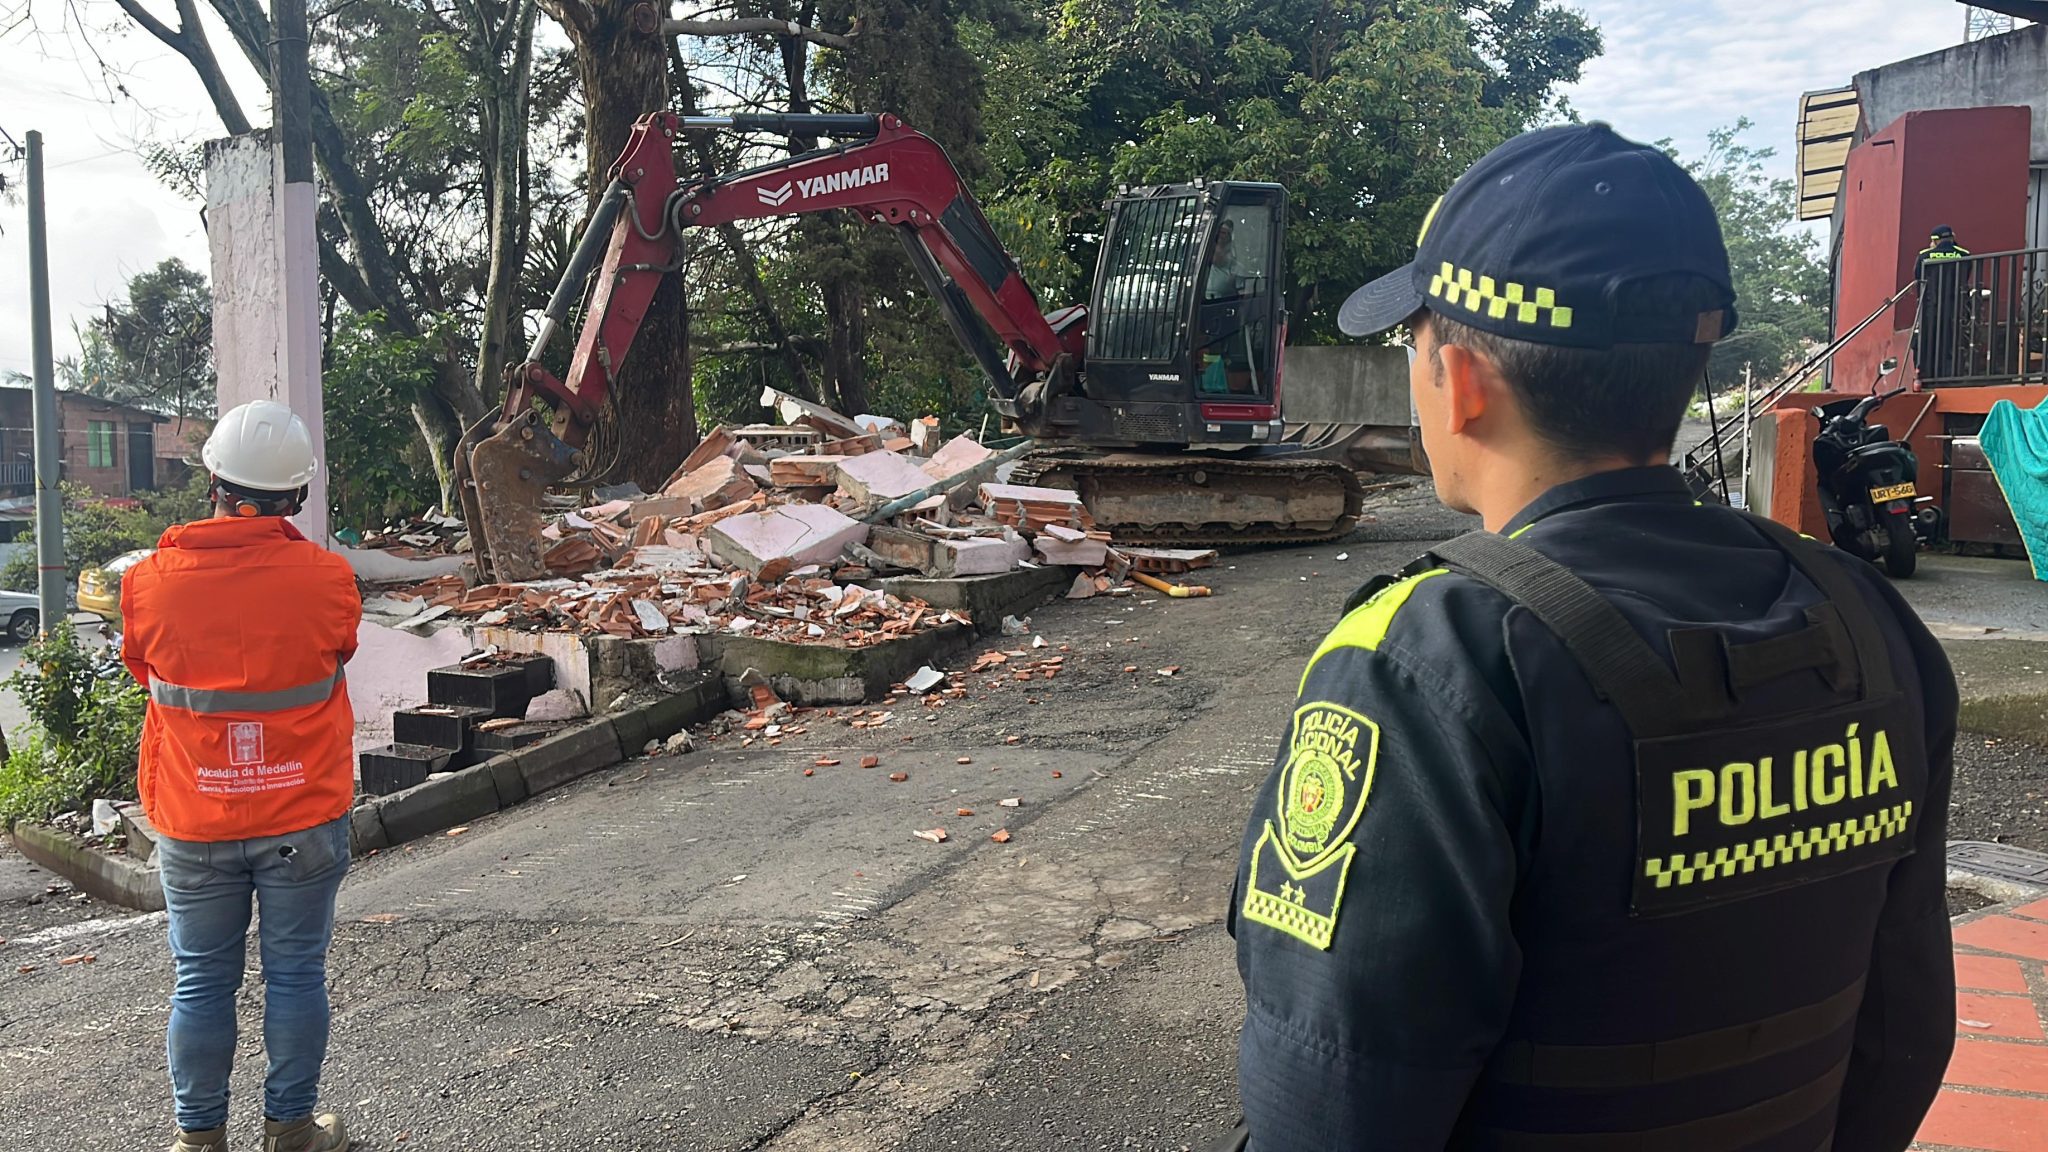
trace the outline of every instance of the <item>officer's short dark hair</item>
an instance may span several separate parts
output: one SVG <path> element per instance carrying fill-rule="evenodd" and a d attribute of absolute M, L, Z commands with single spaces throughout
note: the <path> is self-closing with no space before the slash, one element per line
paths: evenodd
<path fill-rule="evenodd" d="M 1438 344 L 1453 344 L 1488 357 L 1510 384 L 1537 434 L 1569 459 L 1588 460 L 1620 456 L 1636 460 L 1661 460 L 1669 455 L 1687 409 L 1703 381 L 1712 344 L 1624 343 L 1598 350 L 1521 341 L 1473 328 L 1431 309 L 1427 319 Z M 1668 310 L 1675 301 L 1683 307 L 1700 289 L 1689 282 L 1630 290 L 1631 303 L 1646 309 Z"/>

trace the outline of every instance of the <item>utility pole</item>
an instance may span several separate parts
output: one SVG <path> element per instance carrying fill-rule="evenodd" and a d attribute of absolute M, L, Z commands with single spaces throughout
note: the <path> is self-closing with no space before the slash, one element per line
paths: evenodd
<path fill-rule="evenodd" d="M 270 62 L 276 86 L 273 104 L 274 190 L 280 336 L 277 348 L 275 398 L 283 400 L 305 422 L 313 438 L 317 458 L 325 459 L 323 404 L 320 373 L 320 305 L 318 288 L 317 193 L 311 135 L 312 90 L 310 81 L 307 0 L 272 0 Z M 323 471 L 313 479 L 304 511 L 294 518 L 301 530 L 317 543 L 328 544 L 327 477 Z"/>
<path fill-rule="evenodd" d="M 42 138 L 41 132 L 27 132 L 27 168 L 32 339 L 34 465 L 36 476 L 36 535 L 40 629 L 46 634 L 67 616 L 61 506 L 58 413 L 54 374 Z"/>

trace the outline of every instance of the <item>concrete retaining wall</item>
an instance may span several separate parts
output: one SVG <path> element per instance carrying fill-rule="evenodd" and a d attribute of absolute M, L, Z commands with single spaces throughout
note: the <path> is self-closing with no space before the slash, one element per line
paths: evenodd
<path fill-rule="evenodd" d="M 1340 346 L 1291 346 L 1286 348 L 1282 384 L 1282 415 L 1288 423 L 1354 424 L 1407 427 L 1415 423 L 1409 392 L 1408 352 L 1403 347 L 1344 345 Z"/>

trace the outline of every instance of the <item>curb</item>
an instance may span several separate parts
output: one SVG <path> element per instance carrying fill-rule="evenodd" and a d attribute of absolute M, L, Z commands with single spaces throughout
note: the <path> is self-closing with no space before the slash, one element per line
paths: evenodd
<path fill-rule="evenodd" d="M 2003 693 L 1960 700 L 1957 725 L 1961 730 L 2037 744 L 2048 744 L 2048 697 L 2032 693 Z"/>
<path fill-rule="evenodd" d="M 160 912 L 166 907 L 158 872 L 129 855 L 104 853 L 66 833 L 40 825 L 23 824 L 13 828 L 12 842 L 24 856 L 68 881 L 82 891 L 112 904 L 143 912 Z"/>
<path fill-rule="evenodd" d="M 709 677 L 689 689 L 567 730 L 545 740 L 393 794 L 370 799 L 351 810 L 351 851 L 356 857 L 414 840 L 515 806 L 543 792 L 616 765 L 639 751 L 649 739 L 661 739 L 714 716 L 726 708 L 724 683 L 719 677 Z"/>

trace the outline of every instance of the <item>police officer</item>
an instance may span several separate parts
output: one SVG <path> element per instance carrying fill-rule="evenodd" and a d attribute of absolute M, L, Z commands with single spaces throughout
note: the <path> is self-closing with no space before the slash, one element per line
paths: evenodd
<path fill-rule="evenodd" d="M 1252 1152 L 1485 1149 L 1507 1152 L 1896 1152 L 1907 1147 L 1936 1092 L 1953 1042 L 1953 973 L 1942 883 L 1956 688 L 1939 646 L 1871 567 L 1760 519 L 1696 502 L 1667 460 L 1713 343 L 1735 327 L 1730 269 L 1715 215 L 1702 190 L 1664 154 L 1596 124 L 1534 131 L 1500 146 L 1460 179 L 1429 214 L 1413 264 L 1362 288 L 1342 306 L 1340 327 L 1359 337 L 1405 326 L 1415 341 L 1410 384 L 1440 500 L 1481 517 L 1486 530 L 1443 544 L 1400 576 L 1368 584 L 1310 659 L 1276 770 L 1260 789 L 1245 834 L 1230 918 L 1248 1003 L 1238 1074 Z"/>
<path fill-rule="evenodd" d="M 1911 346 L 1923 378 L 1942 378 L 1963 375 L 1955 361 L 1954 351 L 1961 308 L 1961 266 L 1957 263 L 1972 254 L 1956 241 L 1953 228 L 1942 224 L 1932 230 L 1928 247 L 1921 250 L 1916 257 L 1915 279 L 1920 283 L 1919 319 Z"/>
<path fill-rule="evenodd" d="M 1921 250 L 1916 259 L 1915 279 L 1925 282 L 1927 277 L 1928 264 L 1964 259 L 1972 254 L 1956 241 L 1953 227 L 1946 225 L 1940 225 L 1931 230 L 1929 246 Z"/>

